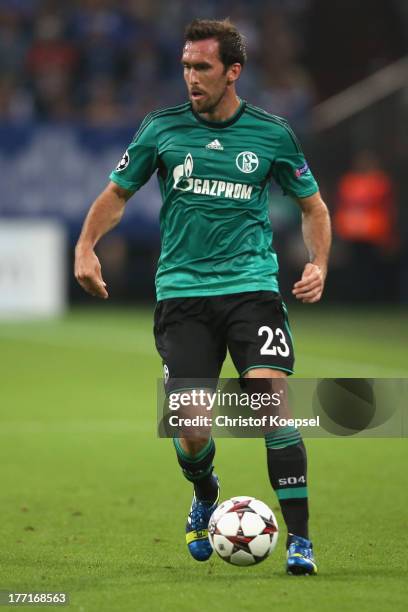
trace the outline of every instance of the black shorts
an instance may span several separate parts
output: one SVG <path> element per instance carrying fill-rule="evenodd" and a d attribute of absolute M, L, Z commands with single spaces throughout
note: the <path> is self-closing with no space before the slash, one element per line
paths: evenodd
<path fill-rule="evenodd" d="M 219 296 L 209 296 L 165 299 L 157 303 L 154 319 L 154 331 L 156 346 L 163 363 L 166 393 L 185 387 L 191 387 L 191 380 L 197 379 L 202 386 L 203 379 L 218 379 L 228 349 L 239 376 L 243 376 L 250 369 L 263 367 L 281 370 L 289 374 L 293 374 L 294 358 L 292 338 L 286 308 L 279 294 L 269 291 L 255 291 Z"/>

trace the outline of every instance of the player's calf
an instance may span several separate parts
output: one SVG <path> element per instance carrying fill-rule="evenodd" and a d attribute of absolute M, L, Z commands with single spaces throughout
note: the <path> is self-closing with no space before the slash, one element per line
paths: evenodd
<path fill-rule="evenodd" d="M 308 504 L 307 473 L 307 459 L 305 446 L 297 429 L 290 427 L 281 427 L 268 433 L 265 437 L 267 452 L 268 471 L 271 484 L 277 495 L 288 531 L 287 548 L 287 572 L 294 575 L 317 574 L 317 568 L 313 555 L 312 545 L 308 538 L 308 521 L 309 517 Z"/>
<path fill-rule="evenodd" d="M 201 450 L 193 455 L 185 451 L 177 437 L 173 439 L 177 455 L 177 458 L 186 479 L 193 483 L 194 491 L 193 499 L 186 524 L 186 540 L 190 554 L 198 561 L 205 561 L 212 555 L 212 549 L 208 539 L 208 523 L 211 515 L 217 506 L 219 497 L 219 484 L 218 479 L 213 473 L 213 461 L 215 454 L 215 445 L 213 439 L 209 439 Z"/>

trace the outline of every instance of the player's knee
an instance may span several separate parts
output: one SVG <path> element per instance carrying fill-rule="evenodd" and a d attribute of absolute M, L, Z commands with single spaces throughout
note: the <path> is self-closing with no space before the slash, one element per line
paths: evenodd
<path fill-rule="evenodd" d="M 196 437 L 192 438 L 180 438 L 180 443 L 183 449 L 186 452 L 193 457 L 197 455 L 209 442 L 209 437 Z"/>

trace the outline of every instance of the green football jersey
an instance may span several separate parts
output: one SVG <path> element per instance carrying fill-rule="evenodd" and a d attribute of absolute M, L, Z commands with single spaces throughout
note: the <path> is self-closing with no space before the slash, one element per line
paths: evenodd
<path fill-rule="evenodd" d="M 278 291 L 278 262 L 272 243 L 273 234 L 269 218 L 268 201 L 270 180 L 277 181 L 284 193 L 297 197 L 306 197 L 316 193 L 318 187 L 296 138 L 286 121 L 241 100 L 240 107 L 231 118 L 223 122 L 209 122 L 194 112 L 190 103 L 153 112 L 146 117 L 117 167 L 110 175 L 111 180 L 127 190 L 136 192 L 156 170 L 163 202 L 160 214 L 161 251 L 156 278 L 157 299 L 230 294 L 239 292 L 263 290 Z"/>

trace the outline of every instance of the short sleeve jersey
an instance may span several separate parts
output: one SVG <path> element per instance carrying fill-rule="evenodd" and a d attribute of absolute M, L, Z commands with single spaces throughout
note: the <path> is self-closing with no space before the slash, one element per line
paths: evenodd
<path fill-rule="evenodd" d="M 156 171 L 163 203 L 160 214 L 161 250 L 156 277 L 157 299 L 217 295 L 263 290 L 278 291 L 278 266 L 277 257 L 272 245 L 273 234 L 269 218 L 269 181 L 275 181 L 287 195 L 302 198 L 318 192 L 318 186 L 308 166 L 299 143 L 287 122 L 241 100 L 239 109 L 229 120 L 222 122 L 209 122 L 194 112 L 190 103 L 153 112 L 146 117 L 117 167 L 110 175 L 111 180 L 131 192 L 136 192 Z"/>

